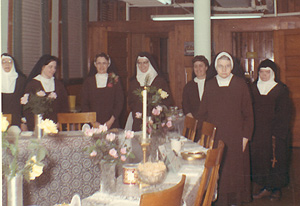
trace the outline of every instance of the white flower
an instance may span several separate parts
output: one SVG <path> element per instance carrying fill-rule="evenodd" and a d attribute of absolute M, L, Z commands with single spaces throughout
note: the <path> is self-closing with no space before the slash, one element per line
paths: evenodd
<path fill-rule="evenodd" d="M 115 140 L 116 136 L 114 133 L 109 133 L 111 134 L 107 134 L 106 137 L 107 140 L 112 142 L 113 141 Z"/>
<path fill-rule="evenodd" d="M 42 97 L 46 96 L 46 93 L 44 91 L 40 90 L 40 91 L 36 93 L 36 95 Z"/>
<path fill-rule="evenodd" d="M 138 119 L 142 118 L 142 113 L 138 112 L 136 112 L 135 117 Z"/>
<path fill-rule="evenodd" d="M 97 154 L 97 153 L 94 149 L 90 154 L 91 157 L 95 157 Z"/>
<path fill-rule="evenodd" d="M 52 99 L 56 99 L 57 98 L 57 94 L 54 92 L 52 92 L 47 96 Z"/>
<path fill-rule="evenodd" d="M 7 118 L 2 115 L 2 112 L 1 115 L 1 131 L 4 132 L 6 131 L 8 126 L 9 126 L 9 121 L 8 123 Z"/>
<path fill-rule="evenodd" d="M 160 95 L 162 99 L 166 99 L 169 95 L 168 93 L 162 90 L 161 91 Z"/>
<path fill-rule="evenodd" d="M 20 103 L 24 105 L 28 103 L 28 100 L 29 94 L 27 93 L 22 96 L 24 97 L 22 97 L 20 102 L 22 102 Z"/>
<path fill-rule="evenodd" d="M 43 129 L 45 133 L 58 133 L 57 126 L 52 120 L 46 119 L 45 120 L 41 120 L 43 121 L 38 125 L 41 129 Z"/>
<path fill-rule="evenodd" d="M 34 180 L 35 178 L 40 176 L 43 172 L 43 166 L 42 166 L 35 164 L 32 166 L 31 172 L 30 170 L 29 174 L 30 180 Z"/>
<path fill-rule="evenodd" d="M 102 133 L 107 131 L 108 129 L 106 124 L 102 125 L 100 123 L 97 133 Z"/>

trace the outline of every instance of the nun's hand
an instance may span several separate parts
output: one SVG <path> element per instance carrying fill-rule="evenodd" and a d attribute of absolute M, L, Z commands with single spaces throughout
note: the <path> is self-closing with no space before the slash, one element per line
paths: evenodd
<path fill-rule="evenodd" d="M 243 138 L 243 148 L 242 148 L 244 153 L 244 151 L 245 151 L 247 143 L 248 143 L 248 139 L 244 137 Z"/>

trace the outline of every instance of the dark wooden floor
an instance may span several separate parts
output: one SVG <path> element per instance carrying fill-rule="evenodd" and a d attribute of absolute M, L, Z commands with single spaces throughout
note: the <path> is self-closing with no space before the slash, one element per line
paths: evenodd
<path fill-rule="evenodd" d="M 280 201 L 275 202 L 271 202 L 269 198 L 265 198 L 257 200 L 253 200 L 251 203 L 243 204 L 243 206 L 300 206 L 300 148 L 292 148 L 291 150 L 291 154 L 290 177 L 290 182 L 288 186 L 284 188 L 282 188 L 282 197 Z M 253 191 L 256 192 L 260 189 L 257 185 L 253 185 Z"/>

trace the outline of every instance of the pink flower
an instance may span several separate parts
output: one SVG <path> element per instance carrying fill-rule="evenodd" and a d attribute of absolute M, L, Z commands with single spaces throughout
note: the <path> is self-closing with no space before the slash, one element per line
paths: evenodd
<path fill-rule="evenodd" d="M 36 93 L 36 95 L 42 97 L 46 96 L 46 93 L 44 91 L 40 90 L 40 91 Z"/>
<path fill-rule="evenodd" d="M 115 79 L 116 84 L 119 80 L 119 77 L 117 75 L 115 78 Z"/>
<path fill-rule="evenodd" d="M 167 125 L 168 128 L 172 127 L 172 121 L 168 121 L 166 125 Z"/>
<path fill-rule="evenodd" d="M 126 139 L 130 139 L 134 137 L 134 131 L 126 130 L 125 131 L 125 137 Z"/>
<path fill-rule="evenodd" d="M 106 132 L 108 129 L 106 125 L 107 124 L 101 125 L 100 123 L 99 128 L 95 129 L 98 130 L 95 132 L 99 134 L 100 133 Z"/>
<path fill-rule="evenodd" d="M 153 108 L 152 113 L 152 114 L 156 116 L 160 115 L 160 110 L 156 109 L 158 108 Z"/>
<path fill-rule="evenodd" d="M 164 121 L 161 125 L 163 128 L 165 125 Z"/>
<path fill-rule="evenodd" d="M 120 161 L 124 161 L 122 162 L 126 161 L 126 156 L 122 155 L 120 159 L 122 160 Z"/>
<path fill-rule="evenodd" d="M 84 133 L 86 136 L 91 136 L 89 137 L 93 136 L 94 132 L 94 129 L 92 128 L 90 129 L 86 129 Z"/>
<path fill-rule="evenodd" d="M 127 152 L 127 151 L 126 147 L 124 147 L 120 149 L 120 153 L 122 154 L 126 154 Z"/>
<path fill-rule="evenodd" d="M 158 109 L 161 113 L 163 109 L 161 105 L 160 107 L 159 105 L 156 107 L 157 111 Z"/>
<path fill-rule="evenodd" d="M 114 133 L 111 133 L 106 135 L 106 139 L 111 142 L 115 140 L 116 136 Z"/>
<path fill-rule="evenodd" d="M 57 98 L 57 94 L 55 92 L 51 92 L 48 96 L 49 98 L 56 99 Z"/>
<path fill-rule="evenodd" d="M 25 105 L 26 103 L 27 105 L 28 101 L 29 94 L 27 93 L 25 94 L 24 95 L 21 99 L 21 104 Z"/>
<path fill-rule="evenodd" d="M 113 85 L 112 83 L 108 83 L 107 86 L 108 87 L 110 88 L 114 86 Z"/>
<path fill-rule="evenodd" d="M 90 153 L 90 157 L 95 157 L 97 154 L 98 153 L 94 150 Z"/>
<path fill-rule="evenodd" d="M 142 118 L 142 113 L 138 112 L 136 112 L 135 117 L 138 119 Z"/>
<path fill-rule="evenodd" d="M 117 158 L 118 157 L 117 150 L 113 148 L 109 150 L 109 153 L 112 157 Z"/>
<path fill-rule="evenodd" d="M 152 119 L 151 118 L 148 122 L 149 125 L 153 125 L 153 123 L 154 123 Z"/>

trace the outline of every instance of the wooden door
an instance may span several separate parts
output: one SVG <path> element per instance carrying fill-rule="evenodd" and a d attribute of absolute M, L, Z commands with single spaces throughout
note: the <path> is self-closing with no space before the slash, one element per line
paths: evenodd
<path fill-rule="evenodd" d="M 284 30 L 274 31 L 274 58 L 275 62 L 279 65 L 280 69 L 280 75 L 281 81 L 285 83 L 288 87 L 290 91 L 290 96 L 292 100 L 293 106 L 293 116 L 291 124 L 292 130 L 292 146 L 296 147 L 300 147 L 300 29 L 293 30 Z"/>
<path fill-rule="evenodd" d="M 129 67 L 128 62 L 128 37 L 127 33 L 123 32 L 108 32 L 107 40 L 108 39 L 107 51 L 117 71 L 116 71 L 120 78 L 122 85 L 124 93 L 124 108 L 120 117 L 120 122 L 121 128 L 124 128 L 127 119 L 128 113 L 126 107 L 127 109 L 127 96 L 129 80 L 130 76 L 128 76 L 128 71 Z"/>

